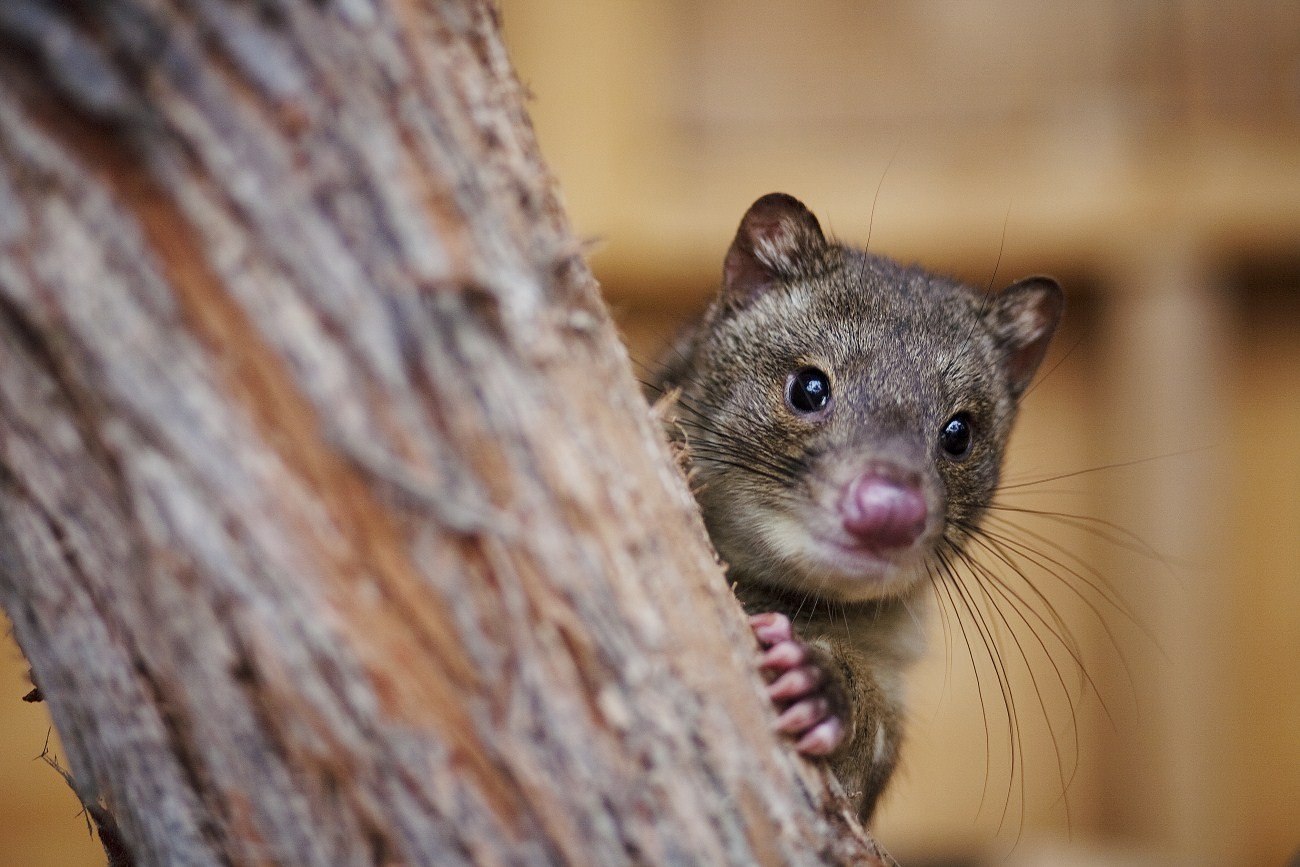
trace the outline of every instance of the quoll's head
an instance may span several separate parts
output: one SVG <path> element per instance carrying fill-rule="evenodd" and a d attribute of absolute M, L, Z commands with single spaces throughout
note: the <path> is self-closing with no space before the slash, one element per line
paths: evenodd
<path fill-rule="evenodd" d="M 744 578 L 850 601 L 901 594 L 924 578 L 936 552 L 946 545 L 960 546 L 993 497 L 1018 400 L 1041 362 L 1062 312 L 1062 292 L 1051 278 L 1029 277 L 991 296 L 951 280 L 826 240 L 813 213 L 791 196 L 771 193 L 751 205 L 726 256 L 722 290 L 697 332 L 679 402 L 678 422 L 687 442 L 698 496 L 711 535 L 723 558 Z"/>

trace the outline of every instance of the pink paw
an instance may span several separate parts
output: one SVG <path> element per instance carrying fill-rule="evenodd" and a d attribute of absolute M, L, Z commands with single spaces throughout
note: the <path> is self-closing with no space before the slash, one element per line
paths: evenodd
<path fill-rule="evenodd" d="M 796 637 L 789 619 L 781 613 L 767 612 L 749 617 L 751 626 L 763 650 L 759 663 L 760 670 L 770 677 L 767 692 L 779 711 L 776 729 L 792 736 L 800 753 L 807 756 L 826 756 L 835 751 L 844 740 L 845 724 L 835 711 L 832 696 L 834 685 L 816 650 Z"/>

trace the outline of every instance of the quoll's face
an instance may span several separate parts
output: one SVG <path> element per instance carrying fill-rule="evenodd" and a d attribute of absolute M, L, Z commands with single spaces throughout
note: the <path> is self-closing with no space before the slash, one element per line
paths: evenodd
<path fill-rule="evenodd" d="M 963 527 L 977 522 L 995 487 L 1014 405 L 980 295 L 957 284 L 860 253 L 845 250 L 838 266 L 812 280 L 792 280 L 713 320 L 698 378 L 683 385 L 682 416 L 696 473 L 696 488 L 710 533 L 725 561 L 750 579 L 849 601 L 901 594 L 925 578 L 938 549 L 961 543 Z"/>

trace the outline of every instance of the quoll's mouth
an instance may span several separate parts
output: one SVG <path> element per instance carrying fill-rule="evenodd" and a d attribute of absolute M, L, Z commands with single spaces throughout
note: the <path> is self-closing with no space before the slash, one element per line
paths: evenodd
<path fill-rule="evenodd" d="M 881 551 L 867 546 L 847 534 L 825 536 L 811 535 L 810 540 L 815 550 L 815 557 L 824 564 L 825 571 L 843 580 L 873 584 L 886 581 L 897 571 L 902 561 L 910 559 L 910 550 Z"/>
<path fill-rule="evenodd" d="M 809 541 L 815 552 L 813 557 L 818 563 L 807 571 L 810 578 L 816 575 L 816 582 L 826 594 L 848 602 L 884 598 L 904 592 L 927 574 L 924 564 L 927 546 L 920 544 L 903 549 L 882 552 L 856 544 L 849 538 L 833 538 L 809 535 Z"/>
<path fill-rule="evenodd" d="M 928 551 L 931 528 L 927 527 L 912 543 L 883 548 L 877 538 L 864 539 L 843 527 L 842 514 L 834 498 L 824 498 L 820 504 L 810 499 L 795 508 L 756 510 L 756 515 L 731 537 L 734 546 L 721 552 L 724 558 L 741 572 L 769 583 L 812 590 L 846 602 L 882 598 L 902 591 L 926 574 L 923 564 Z"/>
<path fill-rule="evenodd" d="M 878 595 L 890 592 L 915 571 L 911 568 L 924 559 L 932 516 L 919 472 L 888 461 L 874 460 L 858 468 L 845 480 L 826 480 L 794 517 L 802 540 L 796 546 L 801 552 L 799 567 L 809 576 L 848 595 Z"/>

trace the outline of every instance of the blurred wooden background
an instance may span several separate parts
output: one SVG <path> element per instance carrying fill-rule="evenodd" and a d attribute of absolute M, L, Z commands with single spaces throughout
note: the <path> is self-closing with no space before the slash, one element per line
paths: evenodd
<path fill-rule="evenodd" d="M 807 0 L 503 0 L 503 16 L 515 63 L 535 96 L 532 116 L 579 230 L 593 239 L 592 261 L 638 360 L 653 359 L 656 345 L 708 299 L 739 216 L 756 196 L 776 189 L 799 195 L 839 237 L 982 284 L 1053 272 L 1069 290 L 1068 324 L 1024 410 L 1007 481 L 1032 482 L 1084 469 L 1117 466 L 1006 491 L 1007 504 L 1108 522 L 1005 513 L 1046 568 L 1027 571 L 1063 614 L 1106 710 L 1058 647 L 1068 700 L 1032 635 L 1022 640 L 1038 689 L 1010 635 L 1003 636 L 1023 752 L 1011 758 L 1008 715 L 981 644 L 975 643 L 976 675 L 952 611 L 933 619 L 933 651 L 917 675 L 911 745 L 876 830 L 904 864 L 1280 864 L 1300 848 L 1300 5 L 1286 0 L 1229 3 Z M 64 782 L 38 760 L 49 724 L 41 707 L 22 704 L 24 665 L 11 648 L 0 667 L 0 864 L 102 864 Z M 1099 582 L 1059 548 L 1099 571 L 1136 615 L 1137 626 L 1083 581 Z"/>

